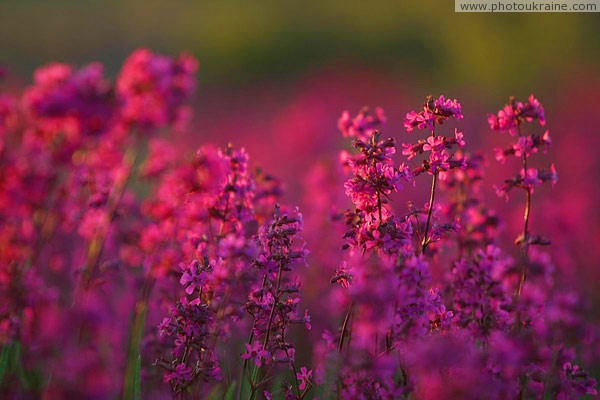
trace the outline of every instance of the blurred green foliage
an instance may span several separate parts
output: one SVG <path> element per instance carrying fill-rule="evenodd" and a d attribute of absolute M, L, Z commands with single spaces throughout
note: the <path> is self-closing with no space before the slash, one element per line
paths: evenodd
<path fill-rule="evenodd" d="M 600 62 L 600 13 L 580 14 L 456 14 L 453 0 L 320 1 L 180 0 L 47 0 L 0 0 L 0 63 L 25 78 L 39 65 L 55 60 L 82 64 L 93 60 L 104 61 L 111 73 L 115 72 L 125 56 L 133 49 L 142 46 L 169 53 L 190 50 L 202 61 L 201 80 L 221 84 L 234 84 L 276 79 L 287 79 L 315 67 L 332 62 L 376 66 L 415 83 L 416 88 L 429 92 L 457 87 L 478 89 L 482 86 L 492 90 L 507 87 L 508 92 L 524 93 L 553 85 L 557 76 L 563 76 L 575 68 L 598 69 Z"/>

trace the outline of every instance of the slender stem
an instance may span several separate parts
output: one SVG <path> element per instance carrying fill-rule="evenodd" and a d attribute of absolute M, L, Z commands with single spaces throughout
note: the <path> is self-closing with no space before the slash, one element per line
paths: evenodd
<path fill-rule="evenodd" d="M 273 304 L 270 313 L 266 331 L 264 340 L 263 341 L 263 349 L 266 349 L 270 337 L 270 333 L 274 318 L 276 306 L 278 302 L 279 298 L 279 293 L 283 274 L 284 264 L 283 262 L 280 262 L 277 280 L 276 286 L 274 292 L 275 296 L 274 297 Z M 253 374 L 251 382 L 251 392 L 250 399 L 254 398 L 257 388 L 256 380 L 258 376 L 258 373 Z"/>
<path fill-rule="evenodd" d="M 284 263 L 282 262 L 279 269 L 278 274 L 277 282 L 275 290 L 275 295 L 268 322 L 266 333 L 263 343 L 263 348 L 266 348 L 268 341 L 270 337 L 270 332 L 274 318 L 275 310 L 278 300 L 280 287 L 282 279 Z"/>
<path fill-rule="evenodd" d="M 127 149 L 123 157 L 126 167 L 126 176 L 120 182 L 116 182 L 117 186 L 110 196 L 107 203 L 108 213 L 108 223 L 103 232 L 93 238 L 88 248 L 87 255 L 87 261 L 81 273 L 75 289 L 72 305 L 73 308 L 86 294 L 90 287 L 94 273 L 102 254 L 103 249 L 113 221 L 126 189 L 131 179 L 134 170 L 140 155 L 141 149 L 137 140 L 134 140 L 132 144 Z M 79 325 L 77 343 L 81 344 L 83 340 L 84 324 Z"/>
<path fill-rule="evenodd" d="M 380 352 L 376 357 L 377 358 L 379 358 L 387 354 L 388 354 L 396 348 L 396 347 L 397 346 L 393 345 Z"/>
<path fill-rule="evenodd" d="M 522 236 L 521 250 L 522 256 L 521 274 L 516 295 L 517 299 L 520 298 L 523 285 L 526 279 L 526 267 L 528 263 L 528 253 L 529 245 L 528 241 L 529 235 L 529 222 L 531 210 L 531 203 L 532 195 L 530 186 L 525 186 L 526 193 L 526 197 L 524 215 L 524 224 Z M 522 156 L 523 172 L 524 176 L 527 176 L 528 163 L 526 151 L 525 153 L 524 151 Z M 520 125 L 518 125 L 518 130 L 519 136 L 522 136 Z"/>
<path fill-rule="evenodd" d="M 436 170 L 433 174 L 431 189 L 429 203 L 429 208 L 425 228 L 424 235 L 422 241 L 422 245 L 421 254 L 424 254 L 428 244 L 429 244 L 429 237 L 428 237 L 431 220 L 433 210 L 434 206 L 436 185 L 437 185 L 438 172 Z M 431 137 L 435 137 L 435 125 L 432 131 Z"/>
<path fill-rule="evenodd" d="M 238 399 L 240 399 L 243 392 L 243 387 L 245 380 L 248 363 L 248 359 L 245 359 L 243 365 L 240 378 L 240 384 L 238 388 Z M 256 325 L 256 319 L 255 317 L 252 325 L 251 332 L 247 341 L 248 345 L 251 345 L 254 338 L 254 332 Z M 263 278 L 262 287 L 264 290 L 267 280 L 267 274 L 265 274 Z M 260 299 L 261 302 L 263 297 L 261 293 Z"/>
<path fill-rule="evenodd" d="M 148 301 L 154 282 L 154 269 L 153 256 L 152 254 L 148 273 L 144 282 L 140 296 L 135 305 L 128 341 L 127 357 L 124 376 L 122 399 L 128 399 L 133 398 L 135 389 L 133 385 L 137 377 L 134 375 L 137 371 L 135 366 L 138 357 L 141 357 L 140 351 L 141 339 L 144 332 L 148 307 Z"/>
<path fill-rule="evenodd" d="M 455 194 L 457 207 L 456 210 L 456 215 L 462 220 L 463 215 L 465 208 L 466 198 L 467 196 L 464 182 L 461 181 L 458 186 L 457 193 Z M 465 248 L 469 249 L 468 241 L 468 237 L 463 236 L 463 230 L 461 230 L 456 237 L 458 248 L 458 257 L 463 258 L 465 254 Z M 468 234 L 468 230 L 466 230 L 466 234 Z M 468 254 L 468 258 L 470 258 L 470 254 Z"/>
<path fill-rule="evenodd" d="M 435 193 L 437 182 L 438 175 L 436 171 L 433 176 L 430 195 L 429 203 L 429 207 L 427 219 L 425 229 L 424 235 L 422 243 L 422 250 L 421 252 L 423 255 L 429 243 L 429 239 L 428 234 L 430 226 L 432 214 L 435 198 Z"/>
<path fill-rule="evenodd" d="M 381 194 L 380 190 L 376 188 L 377 206 L 378 210 L 379 224 L 381 224 L 383 219 L 383 212 L 382 207 Z M 379 133 L 377 132 L 376 132 L 372 135 L 371 139 L 371 143 L 373 147 L 376 147 L 378 142 Z M 376 168 L 377 161 L 373 159 L 372 166 L 374 168 Z"/>
<path fill-rule="evenodd" d="M 107 204 L 108 212 L 108 223 L 105 229 L 101 234 L 94 237 L 88 249 L 87 262 L 85 267 L 81 274 L 79 285 L 80 290 L 86 290 L 88 289 L 95 270 L 101 257 L 108 234 L 117 210 L 124 195 L 126 189 L 130 181 L 136 164 L 140 154 L 140 147 L 135 141 L 132 146 L 128 148 L 124 156 L 125 163 L 127 172 L 125 177 L 117 186 L 110 197 Z"/>
<path fill-rule="evenodd" d="M 379 220 L 380 225 L 383 221 L 382 213 L 382 209 L 381 194 L 379 190 L 376 191 L 377 197 L 378 212 Z"/>
<path fill-rule="evenodd" d="M 242 398 L 241 397 L 243 393 L 243 389 L 244 383 L 246 379 L 246 374 L 248 363 L 248 359 L 244 359 L 243 366 L 240 377 L 240 383 L 238 387 L 238 397 L 237 395 L 238 400 Z M 256 320 L 255 320 L 248 340 L 248 344 L 251 344 L 254 337 L 254 328 L 256 324 Z"/>
<path fill-rule="evenodd" d="M 141 340 L 146 324 L 146 319 L 149 299 L 156 279 L 156 269 L 157 265 L 155 261 L 155 256 L 160 247 L 156 247 L 149 256 L 148 261 L 148 270 L 139 297 L 136 302 L 133 315 L 131 328 L 129 331 L 127 361 L 124 378 L 124 389 L 126 389 L 127 380 L 130 377 L 134 367 L 135 357 L 141 356 L 140 350 Z M 173 243 L 175 235 L 171 235 L 164 243 Z M 175 227 L 176 232 L 180 222 L 176 222 Z"/>
<path fill-rule="evenodd" d="M 23 270 L 27 270 L 33 266 L 37 266 L 39 256 L 43 247 L 51 238 L 56 230 L 56 223 L 51 216 L 52 212 L 62 197 L 61 186 L 66 175 L 65 171 L 59 171 L 56 176 L 52 181 L 48 190 L 49 193 L 48 200 L 41 209 L 43 216 L 36 230 L 37 231 L 36 238 L 34 242 L 33 250 L 29 255 L 23 266 Z"/>
<path fill-rule="evenodd" d="M 301 397 L 297 375 L 298 375 L 297 370 L 295 363 L 290 357 L 288 349 L 286 347 L 285 352 L 287 357 L 291 359 L 290 363 L 293 371 L 294 384 L 295 388 L 298 398 L 302 398 Z M 285 342 L 285 332 L 283 332 L 282 335 L 282 341 Z"/>
<path fill-rule="evenodd" d="M 340 354 L 342 352 L 344 341 L 348 327 L 349 322 L 353 307 L 353 303 L 351 300 L 351 302 L 343 322 L 341 334 L 338 349 Z"/>
<path fill-rule="evenodd" d="M 528 261 L 528 226 L 530 214 L 531 206 L 531 192 L 530 188 L 526 188 L 526 202 L 524 214 L 524 221 L 523 240 L 521 252 L 522 254 L 522 259 L 521 274 L 518 287 L 517 294 L 517 298 L 520 298 L 523 285 L 526 279 L 526 268 Z"/>

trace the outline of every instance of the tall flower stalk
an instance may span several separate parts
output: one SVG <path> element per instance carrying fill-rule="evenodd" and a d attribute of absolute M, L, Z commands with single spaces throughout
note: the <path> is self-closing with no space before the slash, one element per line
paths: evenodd
<path fill-rule="evenodd" d="M 496 159 L 503 163 L 507 157 L 514 156 L 521 159 L 522 169 L 514 178 L 505 180 L 504 184 L 496 188 L 498 195 L 508 198 L 508 192 L 514 187 L 525 190 L 524 220 L 522 234 L 515 240 L 515 244 L 519 245 L 521 249 L 521 269 L 519 281 L 515 294 L 517 301 L 521 296 L 522 289 L 526 279 L 529 260 L 529 245 L 544 245 L 549 244 L 549 240 L 538 235 L 532 235 L 529 228 L 533 193 L 535 188 L 545 182 L 551 182 L 553 186 L 558 180 L 556 168 L 552 164 L 549 170 L 530 168 L 528 164 L 529 158 L 540 150 L 545 154 L 552 143 L 548 129 L 542 134 L 533 134 L 527 135 L 523 133 L 523 124 L 536 122 L 543 128 L 546 123 L 544 108 L 537 98 L 532 95 L 524 102 L 518 101 L 512 96 L 509 101 L 497 114 L 488 116 L 488 122 L 492 130 L 509 133 L 512 137 L 516 137 L 516 142 L 505 149 L 500 148 L 496 149 Z"/>
<path fill-rule="evenodd" d="M 302 228 L 302 215 L 296 210 L 292 213 L 283 213 L 277 205 L 272 221 L 260 229 L 258 237 L 260 252 L 253 264 L 263 277 L 261 284 L 252 290 L 245 308 L 252 317 L 252 331 L 246 347 L 246 352 L 241 356 L 244 360 L 243 378 L 248 380 L 250 387 L 250 399 L 254 398 L 259 388 L 270 380 L 270 374 L 277 363 L 288 364 L 293 374 L 293 389 L 286 388 L 287 396 L 294 390 L 294 398 L 303 399 L 312 385 L 311 381 L 305 381 L 303 386 L 297 379 L 306 379 L 305 375 L 300 374 L 296 366 L 294 345 L 287 339 L 289 328 L 294 324 L 303 324 L 310 330 L 310 318 L 306 310 L 302 315 L 298 310 L 300 283 L 288 276 L 294 265 L 306 263 L 306 256 L 308 252 L 300 235 Z M 252 372 L 248 374 L 246 369 L 250 360 L 253 365 Z"/>
<path fill-rule="evenodd" d="M 435 198 L 438 179 L 445 180 L 448 171 L 454 168 L 466 168 L 466 158 L 457 158 L 454 154 L 449 152 L 455 146 L 462 147 L 466 144 L 463 139 L 463 133 L 457 130 L 454 131 L 454 137 L 436 136 L 436 125 L 441 125 L 450 118 L 458 120 L 463 118 L 461 104 L 455 99 L 447 99 L 443 96 L 436 98 L 428 96 L 423 106 L 423 110 L 418 112 L 412 111 L 406 114 L 404 125 L 408 133 L 416 130 L 429 130 L 431 134 L 426 141 L 420 140 L 414 144 L 403 144 L 403 154 L 410 160 L 425 152 L 430 152 L 428 159 L 424 159 L 422 165 L 412 171 L 414 176 L 426 172 L 432 176 L 431 186 L 427 211 L 427 215 L 420 245 L 420 251 L 423 255 L 430 244 L 437 240 L 436 235 L 430 235 L 433 214 L 435 207 Z"/>

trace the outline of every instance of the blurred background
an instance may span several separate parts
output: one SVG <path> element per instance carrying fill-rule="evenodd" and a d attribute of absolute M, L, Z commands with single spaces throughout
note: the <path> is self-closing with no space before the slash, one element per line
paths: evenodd
<path fill-rule="evenodd" d="M 465 118 L 461 124 L 470 149 L 482 149 L 489 160 L 488 189 L 515 173 L 517 165 L 500 166 L 493 158 L 493 147 L 508 144 L 509 138 L 489 131 L 485 114 L 499 109 L 511 95 L 523 98 L 534 92 L 545 106 L 555 146 L 548 158 L 536 157 L 542 167 L 555 162 L 561 179 L 555 189 L 542 191 L 533 211 L 533 227 L 570 243 L 568 253 L 555 255 L 577 276 L 580 272 L 589 293 L 597 293 L 594 282 L 599 276 L 600 246 L 594 246 L 599 237 L 600 163 L 596 150 L 600 144 L 600 27 L 599 14 L 492 14 L 454 13 L 454 2 L 445 0 L 397 1 L 343 1 L 323 0 L 312 2 L 281 1 L 87 0 L 67 1 L 1 0 L 0 5 L 0 63 L 8 72 L 12 86 L 28 85 L 35 67 L 54 61 L 83 65 L 98 60 L 106 66 L 107 74 L 114 77 L 128 54 L 139 46 L 174 55 L 184 50 L 193 53 L 201 62 L 193 126 L 182 140 L 194 146 L 210 141 L 222 145 L 230 141 L 247 148 L 256 163 L 284 178 L 288 189 L 288 201 L 301 203 L 306 190 L 307 175 L 316 163 L 335 165 L 337 152 L 346 145 L 336 128 L 337 118 L 346 108 L 354 115 L 362 105 L 384 106 L 389 119 L 387 134 L 395 136 L 399 142 L 415 140 L 401 129 L 404 113 L 419 108 L 427 94 L 454 96 L 462 102 Z M 522 200 L 517 196 L 507 204 L 491 193 L 488 197 L 500 211 L 513 212 L 517 227 L 522 217 Z M 426 184 L 415 193 L 425 199 Z"/>
<path fill-rule="evenodd" d="M 408 78 L 416 90 L 445 91 L 458 87 L 474 90 L 485 86 L 487 93 L 505 96 L 509 93 L 552 90 L 557 78 L 575 74 L 574 69 L 596 71 L 600 55 L 600 25 L 596 14 L 524 14 L 478 14 L 454 13 L 454 1 L 424 0 L 419 2 L 322 0 L 317 2 L 281 1 L 236 1 L 102 0 L 52 0 L 43 2 L 32 0 L 3 0 L 0 4 L 0 58 L 15 72 L 27 77 L 35 67 L 50 60 L 59 60 L 79 64 L 95 60 L 104 62 L 112 72 L 116 71 L 124 57 L 137 47 L 146 46 L 158 51 L 176 53 L 184 49 L 195 53 L 202 61 L 201 82 L 220 85 L 289 82 L 333 63 L 380 69 L 397 78 Z"/>

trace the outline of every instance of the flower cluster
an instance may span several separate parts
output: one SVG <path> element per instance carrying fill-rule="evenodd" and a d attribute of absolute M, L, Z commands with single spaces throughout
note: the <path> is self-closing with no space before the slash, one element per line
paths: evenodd
<path fill-rule="evenodd" d="M 81 135 L 102 133 L 108 128 L 115 110 L 115 100 L 110 82 L 103 75 L 103 66 L 98 63 L 91 64 L 79 70 L 74 70 L 71 65 L 54 63 L 36 70 L 34 77 L 35 85 L 25 91 L 23 99 L 26 107 L 29 111 L 30 117 L 37 121 L 46 135 L 64 135 L 64 139 L 68 141 L 78 140 Z"/>
<path fill-rule="evenodd" d="M 462 157 L 460 152 L 450 152 L 456 147 L 460 148 L 465 147 L 464 134 L 456 128 L 452 137 L 440 136 L 436 131 L 436 124 L 441 125 L 450 118 L 463 119 L 461 104 L 456 99 L 450 100 L 441 95 L 437 100 L 429 95 L 424 105 L 424 110 L 418 114 L 414 111 L 407 114 L 404 125 L 408 132 L 412 132 L 414 128 L 423 129 L 427 128 L 431 133 L 427 140 L 421 140 L 413 144 L 404 143 L 402 153 L 409 161 L 426 152 L 429 156 L 424 158 L 421 165 L 414 168 L 411 172 L 414 177 L 426 172 L 433 176 L 429 202 L 425 205 L 424 212 L 427 216 L 423 229 L 423 235 L 420 239 L 423 253 L 431 243 L 437 242 L 444 233 L 458 230 L 458 221 L 447 224 L 432 224 L 432 217 L 435 221 L 435 195 L 438 178 L 443 181 L 447 179 L 449 171 L 453 169 L 467 169 L 466 157 Z M 417 211 L 415 215 L 417 216 L 421 213 Z M 417 120 L 422 122 L 414 124 Z"/>
<path fill-rule="evenodd" d="M 453 280 L 452 290 L 454 298 L 456 321 L 460 327 L 469 329 L 473 336 L 483 341 L 489 340 L 490 332 L 503 329 L 507 326 L 512 306 L 510 295 L 502 284 L 502 276 L 507 268 L 512 264 L 512 260 L 503 255 L 500 249 L 492 245 L 488 245 L 485 249 L 479 249 L 472 259 L 464 258 L 456 262 L 452 270 Z"/>
<path fill-rule="evenodd" d="M 507 132 L 512 136 L 520 135 L 519 131 L 520 125 L 524 122 L 529 122 L 537 121 L 540 126 L 545 126 L 546 121 L 544 108 L 539 101 L 532 93 L 526 102 L 517 101 L 515 97 L 510 98 L 508 103 L 502 109 L 498 111 L 496 115 L 492 114 L 488 114 L 488 122 L 491 129 L 502 132 Z"/>
<path fill-rule="evenodd" d="M 174 122 L 181 122 L 189 111 L 183 105 L 185 101 L 193 92 L 195 85 L 194 77 L 198 67 L 198 61 L 191 56 L 184 54 L 175 59 L 155 54 L 146 49 L 140 49 L 131 54 L 124 64 L 122 73 L 117 82 L 116 90 L 123 104 L 123 120 L 131 129 L 150 130 L 157 128 L 162 128 Z"/>
<path fill-rule="evenodd" d="M 404 224 L 392 215 L 388 204 L 391 194 L 402 189 L 402 181 L 412 181 L 411 171 L 403 164 L 395 168 L 392 156 L 396 151 L 394 138 L 382 139 L 379 131 L 374 129 L 385 120 L 366 118 L 363 110 L 353 121 L 352 128 L 361 133 L 353 142 L 353 147 L 360 152 L 353 156 L 342 152 L 342 163 L 351 170 L 352 177 L 344 183 L 346 194 L 352 201 L 355 207 L 354 211 L 348 210 L 345 215 L 347 224 L 350 229 L 345 236 L 348 241 L 348 247 L 364 251 L 380 249 L 384 252 L 391 254 L 407 244 L 409 226 Z M 345 136 L 356 136 L 346 134 L 344 122 L 349 112 L 345 112 L 340 119 L 339 125 Z M 378 108 L 380 115 L 384 112 Z M 366 119 L 368 124 L 362 123 Z M 363 129 L 366 125 L 369 129 Z"/>
<path fill-rule="evenodd" d="M 455 147 L 465 147 L 464 134 L 456 128 L 452 137 L 448 137 L 436 135 L 435 128 L 436 124 L 441 125 L 449 118 L 462 119 L 461 106 L 457 100 L 445 100 L 444 96 L 440 96 L 439 99 L 434 100 L 431 96 L 427 98 L 424 107 L 425 110 L 418 114 L 413 111 L 407 114 L 405 121 L 405 126 L 408 132 L 412 132 L 415 126 L 419 129 L 426 129 L 432 133 L 426 140 L 420 140 L 415 144 L 403 143 L 403 149 L 402 154 L 410 160 L 421 154 L 426 153 L 429 155 L 427 159 L 423 160 L 423 165 L 413 170 L 413 174 L 416 176 L 424 172 L 434 175 L 439 174 L 441 179 L 444 180 L 446 176 L 446 172 L 454 168 L 466 168 L 466 160 L 463 158 L 457 158 L 454 153 L 449 152 Z M 423 119 L 425 122 L 415 125 L 414 124 L 415 119 Z"/>
<path fill-rule="evenodd" d="M 569 339 L 565 330 L 590 329 L 581 312 L 573 309 L 572 304 L 582 304 L 576 296 L 568 299 L 554 291 L 556 271 L 547 254 L 527 249 L 530 244 L 548 244 L 547 239 L 527 234 L 516 242 L 522 245 L 522 260 L 516 260 L 501 249 L 496 235 L 501 226 L 498 216 L 483 203 L 480 187 L 484 177 L 482 156 L 463 154 L 461 150 L 451 153 L 453 148 L 464 146 L 463 134 L 456 130 L 453 137 L 436 136 L 435 127 L 453 116 L 460 115 L 460 103 L 440 98 L 439 104 L 429 98 L 423 113 L 409 113 L 405 124 L 409 130 L 428 128 L 433 132 L 427 140 L 402 147 L 409 160 L 429 151 L 430 157 L 408 175 L 412 177 L 426 171 L 433 175 L 430 204 L 419 210 L 410 204 L 403 218 L 395 218 L 389 195 L 389 188 L 363 185 L 371 190 L 354 191 L 361 176 L 355 160 L 368 160 L 369 154 L 384 154 L 381 158 L 392 164 L 391 153 L 385 157 L 385 147 L 344 159 L 354 175 L 345 185 L 347 195 L 357 207 L 345 213 L 347 224 L 358 228 L 366 221 L 402 220 L 407 226 L 402 238 L 410 238 L 401 246 L 393 247 L 366 241 L 361 254 L 352 254 L 340 263 L 330 281 L 343 291 L 333 298 L 342 303 L 343 318 L 337 334 L 325 331 L 323 344 L 316 349 L 315 357 L 320 361 L 316 376 L 325 383 L 334 381 L 329 395 L 347 399 L 363 398 L 486 398 L 543 397 L 544 393 L 559 398 L 574 398 L 587 394 L 596 394 L 596 381 L 573 363 L 575 355 L 568 347 Z M 447 201 L 435 199 L 437 178 L 443 171 L 435 163 L 440 159 L 458 159 L 456 173 L 446 175 L 442 188 L 450 195 Z M 550 143 L 548 133 L 512 148 L 504 153 L 527 157 Z M 523 121 L 543 118 L 542 106 L 532 100 L 530 107 L 522 108 Z M 522 178 L 514 186 L 553 179 L 553 170 Z M 453 245 L 444 235 L 454 231 L 458 253 L 448 251 Z M 447 269 L 435 282 L 431 277 L 433 267 Z M 344 236 L 356 240 L 348 243 L 353 249 L 358 245 L 356 231 L 351 231 Z M 377 131 L 373 131 L 371 146 L 381 142 Z M 454 222 L 439 223 L 440 213 Z M 356 147 L 362 151 L 369 144 L 362 140 Z M 432 243 L 439 243 L 433 251 L 425 251 Z M 523 268 L 528 270 L 529 279 L 525 282 Z M 381 249 L 385 251 L 365 253 L 369 249 Z M 447 254 L 454 254 L 450 260 L 442 261 Z M 379 201 L 380 193 L 385 193 L 384 202 Z"/>
<path fill-rule="evenodd" d="M 157 223 L 148 227 L 148 240 L 155 241 L 157 230 L 176 237 L 177 241 L 161 249 L 155 262 L 154 270 L 161 275 L 163 266 L 174 259 L 191 260 L 187 265 L 183 262 L 179 282 L 185 289 L 185 294 L 159 326 L 159 334 L 174 344 L 169 357 L 160 357 L 156 363 L 165 369 L 164 379 L 170 382 L 174 393 L 181 393 L 200 382 L 219 380 L 221 375 L 217 354 L 218 346 L 232 335 L 238 339 L 232 325 L 240 325 L 248 295 L 262 279 L 253 266 L 261 248 L 257 226 L 265 217 L 256 210 L 279 192 L 270 179 L 251 171 L 248 156 L 244 149 L 236 149 L 229 145 L 224 149 L 204 148 L 199 150 L 191 164 L 172 169 L 173 175 L 165 175 L 165 186 L 159 189 L 161 201 L 151 204 Z M 180 186 L 173 186 L 173 179 L 182 180 Z M 189 373 L 176 375 L 178 369 Z M 165 162 L 159 158 L 159 166 Z"/>
<path fill-rule="evenodd" d="M 158 187 L 158 199 L 148 205 L 148 210 L 157 222 L 147 227 L 148 249 L 155 261 L 149 275 L 163 276 L 162 284 L 168 283 L 168 265 L 175 259 L 183 260 L 179 282 L 184 288 L 184 294 L 159 326 L 158 332 L 161 337 L 152 347 L 162 347 L 161 343 L 169 343 L 172 347 L 168 355 L 160 355 L 155 363 L 164 369 L 164 380 L 169 382 L 174 393 L 179 394 L 200 386 L 205 382 L 219 382 L 223 362 L 218 355 L 220 347 L 230 340 L 242 340 L 241 332 L 246 329 L 252 333 L 241 356 L 244 366 L 240 374 L 240 391 L 243 386 L 255 393 L 279 362 L 294 366 L 295 349 L 285 334 L 291 324 L 304 324 L 310 328 L 310 317 L 307 312 L 301 314 L 298 310 L 300 282 L 288 277 L 289 268 L 299 262 L 304 262 L 307 251 L 300 236 L 302 217 L 296 210 L 293 214 L 281 213 L 278 205 L 272 221 L 267 223 L 267 211 L 281 192 L 275 179 L 259 171 L 251 171 L 246 151 L 229 145 L 225 149 L 201 148 L 194 159 L 180 165 L 157 155 L 154 171 L 160 174 L 161 168 L 167 168 L 163 174 L 164 183 Z M 298 378 L 296 386 L 307 392 L 312 385 L 305 376 Z M 158 242 L 159 232 L 178 239 L 169 243 Z M 249 326 L 244 314 L 250 314 L 253 323 Z M 255 366 L 257 370 L 250 375 L 249 366 Z"/>
<path fill-rule="evenodd" d="M 523 189 L 529 193 L 533 194 L 535 188 L 549 181 L 554 186 L 558 180 L 558 174 L 554 165 L 551 165 L 549 170 L 533 168 L 522 168 L 514 178 L 506 179 L 502 185 L 495 187 L 497 195 L 508 199 L 508 192 L 515 187 Z"/>
<path fill-rule="evenodd" d="M 164 380 L 169 383 L 175 393 L 181 393 L 199 379 L 206 380 L 214 379 L 219 380 L 221 376 L 219 365 L 211 347 L 217 317 L 214 313 L 209 304 L 203 301 L 203 292 L 207 290 L 208 276 L 212 271 L 214 267 L 219 268 L 215 263 L 205 259 L 202 266 L 196 259 L 189 265 L 182 265 L 183 272 L 180 283 L 187 286 L 186 293 L 192 300 L 187 297 L 182 297 L 171 310 L 169 317 L 164 318 L 158 328 L 160 336 L 172 338 L 174 345 L 172 352 L 173 358 L 169 363 L 163 360 L 157 362 L 166 369 Z"/>
<path fill-rule="evenodd" d="M 435 124 L 442 124 L 448 119 L 452 117 L 457 120 L 462 119 L 463 117 L 461 104 L 455 99 L 447 99 L 442 95 L 437 98 L 437 99 L 432 96 L 428 96 L 423 106 L 423 110 L 419 112 L 412 111 L 406 114 L 404 122 L 404 126 L 408 132 L 412 132 L 414 129 L 431 131 L 434 130 Z"/>
<path fill-rule="evenodd" d="M 517 242 L 523 244 L 526 253 L 528 244 L 547 244 L 546 240 L 531 236 L 528 227 L 530 215 L 531 197 L 536 187 L 546 182 L 551 182 L 553 186 L 558 181 L 558 174 L 553 163 L 548 170 L 544 169 L 530 168 L 529 158 L 541 148 L 545 153 L 551 142 L 549 131 L 547 130 L 541 135 L 526 135 L 523 131 L 522 124 L 536 121 L 543 127 L 546 123 L 544 109 L 538 99 L 531 95 L 526 103 L 518 101 L 514 98 L 510 98 L 509 103 L 496 115 L 489 115 L 488 122 L 493 130 L 507 132 L 512 136 L 518 135 L 517 142 L 505 150 L 497 149 L 496 152 L 498 160 L 503 162 L 506 156 L 513 155 L 520 158 L 522 162 L 522 168 L 514 178 L 508 179 L 500 186 L 496 186 L 496 191 L 499 196 L 505 196 L 508 200 L 508 193 L 513 187 L 524 189 L 526 195 L 525 216 L 524 232 Z"/>
<path fill-rule="evenodd" d="M 170 100 L 154 104 L 155 113 L 163 115 L 177 115 L 192 94 L 196 61 L 188 57 L 188 68 L 177 67 L 169 79 L 171 87 L 143 84 L 128 91 L 116 90 L 119 85 L 106 76 L 100 62 L 79 68 L 61 63 L 53 63 L 35 70 L 33 83 L 18 95 L 1 94 L 0 99 L 0 198 L 0 238 L 0 294 L 2 305 L 0 320 L 1 343 L 10 363 L 21 368 L 5 371 L 1 392 L 7 397 L 115 397 L 121 390 L 123 349 L 127 348 L 130 311 L 142 267 L 153 264 L 137 241 L 145 223 L 137 193 L 130 189 L 138 177 L 138 166 L 146 140 L 133 132 L 127 104 L 133 95 L 141 90 L 149 96 L 166 95 Z M 116 82 L 131 81 L 131 68 L 125 65 L 116 78 Z M 139 64 L 137 74 L 150 76 L 150 65 Z M 165 64 L 178 64 L 171 57 L 155 55 Z M 161 125 L 167 129 L 174 120 L 170 119 Z M 164 77 L 166 71 L 161 70 L 156 77 Z M 28 381 L 26 389 L 17 383 Z M 39 376 L 53 376 L 47 381 Z M 32 382 L 47 382 L 43 386 Z"/>
<path fill-rule="evenodd" d="M 600 334 L 576 265 L 578 234 L 593 218 L 585 198 L 579 207 L 563 207 L 575 198 L 544 201 L 540 184 L 558 182 L 555 166 L 536 168 L 531 163 L 547 153 L 552 140 L 546 126 L 545 109 L 533 95 L 525 103 L 513 99 L 489 119 L 492 130 L 510 133 L 513 143 L 495 151 L 497 161 L 518 161 L 521 169 L 496 190 L 503 196 L 523 189 L 526 198 L 523 222 L 504 217 L 487 204 L 486 153 L 466 150 L 465 135 L 452 125 L 463 118 L 461 103 L 453 99 L 427 97 L 422 110 L 408 113 L 403 123 L 408 133 L 381 132 L 387 119 L 383 109 L 362 109 L 355 117 L 344 111 L 337 125 L 343 136 L 351 141 L 352 150 L 324 156 L 298 177 L 298 170 L 280 170 L 299 178 L 283 198 L 283 182 L 255 166 L 244 148 L 204 144 L 190 152 L 184 134 L 198 63 L 190 56 L 169 57 L 141 49 L 132 53 L 114 80 L 105 74 L 99 62 L 79 68 L 57 62 L 38 69 L 23 93 L 0 93 L 0 398 L 283 398 L 291 400 L 325 399 L 550 398 L 571 399 L 597 395 L 597 382 L 589 372 L 598 369 Z M 313 98 L 289 114 L 303 132 L 315 122 L 306 117 L 320 105 Z M 539 225 L 552 239 L 533 233 L 531 213 L 550 215 Z M 253 155 L 262 160 L 276 152 L 273 146 L 251 146 Z M 279 204 L 301 192 L 300 209 Z M 521 231 L 512 247 L 503 233 Z M 419 129 L 427 135 L 417 140 L 403 139 Z M 287 115 L 276 125 L 294 130 Z M 299 145 L 285 155 L 305 157 Z"/>
<path fill-rule="evenodd" d="M 546 182 L 550 182 L 554 185 L 557 181 L 558 177 L 555 166 L 551 165 L 549 169 L 539 169 L 529 167 L 529 158 L 540 149 L 545 153 L 551 144 L 551 138 L 548 129 L 541 135 L 533 133 L 527 136 L 522 127 L 524 123 L 538 122 L 540 126 L 545 126 L 546 122 L 544 109 L 538 99 L 531 95 L 526 103 L 521 102 L 511 97 L 508 104 L 495 115 L 489 114 L 488 121 L 491 129 L 502 132 L 507 132 L 512 136 L 517 136 L 517 141 L 506 149 L 496 148 L 496 159 L 501 162 L 505 161 L 506 157 L 513 156 L 521 158 L 523 167 L 515 177 L 507 180 L 501 186 L 495 187 L 498 195 L 508 198 L 507 193 L 515 187 L 524 189 L 529 197 L 536 187 Z"/>
<path fill-rule="evenodd" d="M 386 123 L 387 119 L 385 116 L 384 111 L 380 106 L 375 109 L 375 115 L 371 114 L 369 109 L 365 107 L 352 119 L 348 111 L 344 111 L 338 121 L 338 128 L 342 133 L 344 137 L 355 137 L 361 139 L 369 139 L 375 132 L 379 126 Z"/>
<path fill-rule="evenodd" d="M 301 373 L 297 372 L 295 355 L 297 351 L 289 338 L 289 328 L 295 324 L 302 324 L 311 330 L 311 320 L 307 310 L 303 313 L 299 312 L 300 292 L 300 282 L 288 276 L 294 265 L 305 264 L 308 252 L 305 248 L 305 243 L 300 236 L 303 222 L 302 215 L 296 210 L 292 213 L 285 213 L 277 206 L 272 220 L 260 229 L 258 236 L 260 247 L 259 256 L 252 262 L 257 272 L 262 278 L 256 288 L 251 291 L 245 309 L 253 318 L 252 330 L 242 358 L 253 361 L 257 369 L 264 366 L 269 368 L 262 372 L 258 371 L 251 375 L 250 384 L 252 393 L 269 379 L 269 373 L 275 363 L 288 364 L 294 373 L 296 393 L 295 398 L 302 398 L 312 385 L 311 378 L 312 372 L 303 367 Z M 248 363 L 244 363 L 245 369 Z"/>

